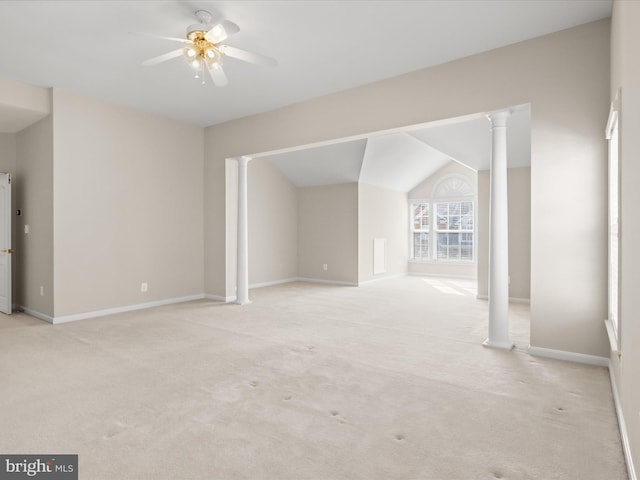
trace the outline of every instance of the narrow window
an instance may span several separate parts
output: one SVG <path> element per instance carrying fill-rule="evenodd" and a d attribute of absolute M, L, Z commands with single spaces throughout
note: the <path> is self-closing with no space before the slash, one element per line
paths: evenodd
<path fill-rule="evenodd" d="M 618 106 L 619 101 L 618 96 L 612 105 L 606 132 L 609 146 L 608 157 L 608 223 L 609 231 L 608 246 L 608 266 L 609 306 L 608 319 L 613 330 L 614 342 L 619 349 L 620 341 L 619 294 L 619 187 L 619 119 Z"/>
<path fill-rule="evenodd" d="M 427 202 L 421 202 L 417 203 L 412 203 L 411 205 L 412 233 L 412 259 L 425 260 L 429 259 L 429 255 L 430 217 L 429 213 L 430 209 L 430 204 Z"/>
<path fill-rule="evenodd" d="M 474 212 L 473 201 L 457 201 L 453 202 L 436 202 L 437 218 L 436 226 L 437 260 L 462 261 L 473 261 Z"/>

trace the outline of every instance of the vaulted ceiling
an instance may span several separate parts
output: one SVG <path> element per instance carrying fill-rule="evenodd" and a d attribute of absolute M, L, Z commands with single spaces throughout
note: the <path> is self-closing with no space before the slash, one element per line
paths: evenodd
<path fill-rule="evenodd" d="M 451 161 L 456 161 L 476 171 L 489 170 L 491 146 L 490 121 L 483 115 L 479 114 L 457 119 L 449 119 L 443 122 L 436 122 L 398 132 L 377 134 L 364 138 L 272 155 L 265 156 L 294 184 L 299 187 L 361 182 L 407 193 L 424 180 Z M 507 142 L 508 164 L 510 168 L 529 166 L 531 162 L 530 105 L 520 105 L 513 108 L 507 124 Z"/>

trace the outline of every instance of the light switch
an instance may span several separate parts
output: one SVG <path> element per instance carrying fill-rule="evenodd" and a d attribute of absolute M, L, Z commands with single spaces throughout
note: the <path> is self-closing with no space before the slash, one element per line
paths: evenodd
<path fill-rule="evenodd" d="M 29 234 L 30 230 L 28 223 L 27 225 L 24 225 L 24 232 L 25 234 Z"/>

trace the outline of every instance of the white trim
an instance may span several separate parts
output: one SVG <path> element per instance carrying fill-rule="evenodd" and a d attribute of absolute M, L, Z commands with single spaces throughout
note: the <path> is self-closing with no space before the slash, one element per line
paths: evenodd
<path fill-rule="evenodd" d="M 610 105 L 610 110 L 605 130 L 605 138 L 609 140 L 613 132 L 614 126 L 618 119 L 620 108 L 621 99 L 620 101 L 621 91 L 622 89 L 618 88 L 613 102 Z"/>
<path fill-rule="evenodd" d="M 530 300 L 529 298 L 513 297 L 509 297 L 509 302 L 512 303 L 526 304 L 530 304 Z"/>
<path fill-rule="evenodd" d="M 455 201 L 463 201 L 459 199 L 467 199 L 470 197 L 475 197 L 476 193 L 472 179 L 461 173 L 448 173 L 441 177 L 432 190 L 431 199 L 439 199 Z M 447 183 L 451 184 L 453 180 L 457 179 L 462 181 L 471 192 L 466 194 L 457 192 L 457 195 L 438 195 L 438 190 L 442 188 Z"/>
<path fill-rule="evenodd" d="M 299 278 L 297 277 L 290 277 L 292 278 L 287 278 L 278 280 L 263 282 L 248 285 L 250 289 L 259 288 L 278 285 L 282 284 L 295 282 L 299 280 Z"/>
<path fill-rule="evenodd" d="M 236 296 L 227 296 L 227 297 L 210 294 L 205 294 L 203 298 L 210 300 L 228 303 L 236 300 Z"/>
<path fill-rule="evenodd" d="M 342 281 L 321 279 L 301 277 L 293 277 L 254 284 L 250 284 L 250 289 L 279 285 L 288 283 L 299 282 L 329 284 L 352 286 L 358 286 L 380 281 L 393 279 L 407 276 L 409 273 L 403 273 L 388 275 L 378 275 L 374 278 L 364 281 L 356 283 L 346 282 Z M 205 298 L 208 298 L 225 301 L 231 301 L 235 300 L 235 297 L 220 297 L 208 296 Z M 451 278 L 457 278 L 472 279 L 475 277 L 459 277 L 445 276 Z"/>
<path fill-rule="evenodd" d="M 514 297 L 509 297 L 509 303 L 528 304 L 530 304 L 530 299 L 526 298 Z M 488 295 L 482 295 L 478 294 L 477 296 L 476 294 L 476 299 L 481 300 L 488 300 Z"/>
<path fill-rule="evenodd" d="M 620 433 L 622 442 L 624 455 L 628 474 L 629 480 L 637 480 L 637 478 L 633 461 L 630 442 L 627 432 L 626 425 L 618 392 L 615 376 L 611 362 L 609 362 L 609 370 L 611 386 L 618 423 Z"/>
<path fill-rule="evenodd" d="M 297 281 L 312 283 L 329 284 L 335 285 L 352 286 L 358 286 L 357 283 L 342 281 L 330 280 L 310 278 L 302 277 L 297 277 Z"/>
<path fill-rule="evenodd" d="M 52 324 L 54 323 L 53 317 L 20 305 L 16 305 L 16 312 L 20 311 L 38 319 L 45 321 Z"/>
<path fill-rule="evenodd" d="M 609 360 L 607 357 L 603 357 L 566 351 L 529 346 L 527 351 L 530 355 L 555 359 L 559 360 L 568 361 L 584 364 L 597 366 L 608 367 L 609 365 Z"/>
<path fill-rule="evenodd" d="M 140 310 L 153 307 L 179 303 L 202 299 L 205 298 L 204 294 L 199 294 L 197 295 L 187 296 L 132 305 L 88 312 L 83 313 L 59 316 L 52 319 L 52 324 L 58 324 L 87 319 L 92 318 L 99 317 L 132 311 Z"/>
<path fill-rule="evenodd" d="M 610 345 L 612 353 L 615 354 L 620 355 L 618 340 L 613 324 L 610 319 L 605 319 L 604 321 L 609 340 Z"/>
<path fill-rule="evenodd" d="M 498 342 L 492 341 L 488 338 L 481 344 L 485 347 L 504 350 L 511 351 L 515 346 L 513 343 L 509 342 Z"/>

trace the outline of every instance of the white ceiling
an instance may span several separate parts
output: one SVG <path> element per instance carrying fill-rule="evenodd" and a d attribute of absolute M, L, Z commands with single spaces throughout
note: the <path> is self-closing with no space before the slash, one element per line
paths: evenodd
<path fill-rule="evenodd" d="M 606 17 L 611 14 L 612 0 L 491 0 L 371 1 L 355 0 L 261 1 L 47 0 L 1 0 L 0 5 L 0 76 L 37 86 L 61 88 L 81 94 L 199 125 L 206 126 L 265 111 L 434 65 Z M 142 61 L 177 48 L 180 44 L 142 34 L 147 33 L 183 38 L 187 26 L 195 21 L 193 12 L 201 7 L 237 23 L 241 30 L 226 42 L 230 45 L 274 57 L 280 64 L 272 69 L 229 59 L 224 64 L 230 84 L 222 88 L 198 84 L 181 57 L 153 67 L 141 67 Z"/>
<path fill-rule="evenodd" d="M 360 178 L 360 182 L 405 192 L 411 190 L 423 180 L 451 161 L 447 155 L 439 151 L 406 133 L 395 133 L 391 134 L 371 137 L 368 141 Z"/>
<path fill-rule="evenodd" d="M 266 157 L 296 186 L 301 187 L 358 182 L 367 141 L 363 139 L 349 142 L 341 142 L 326 146 L 310 148 Z"/>
<path fill-rule="evenodd" d="M 153 0 L 0 0 L 0 76 L 36 86 L 58 88 L 202 126 L 208 126 L 362 85 L 603 18 L 611 15 L 612 0 L 379 0 L 189 1 Z M 382 135 L 268 157 L 298 187 L 360 181 L 401 191 L 408 191 L 452 158 L 476 170 L 489 169 L 489 139 L 488 120 L 480 116 L 424 126 L 410 132 Z M 180 47 L 180 43 L 154 37 L 149 34 L 184 38 L 186 26 L 196 22 L 194 12 L 200 8 L 239 24 L 240 31 L 224 42 L 229 45 L 273 57 L 279 62 L 275 69 L 225 58 L 224 68 L 230 81 L 228 86 L 201 85 L 181 57 L 153 67 L 143 67 L 140 62 Z M 528 107 L 517 111 L 509 122 L 509 167 L 530 164 L 530 116 Z M 0 131 L 15 132 L 34 120 L 15 108 L 0 104 Z"/>

